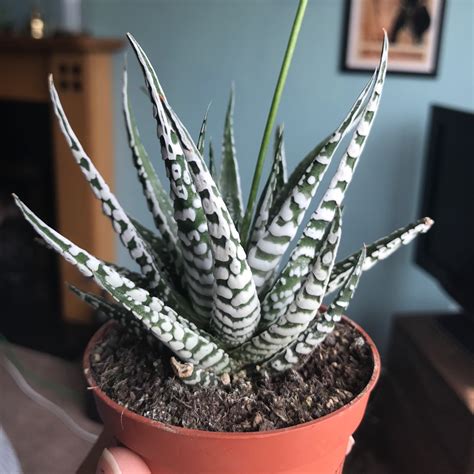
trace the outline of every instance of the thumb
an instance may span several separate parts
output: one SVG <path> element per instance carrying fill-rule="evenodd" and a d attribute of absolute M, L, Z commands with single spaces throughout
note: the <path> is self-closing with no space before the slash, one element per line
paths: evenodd
<path fill-rule="evenodd" d="M 129 449 L 121 447 L 114 447 L 104 449 L 97 466 L 96 474 L 151 474 L 150 470 L 141 457 Z"/>

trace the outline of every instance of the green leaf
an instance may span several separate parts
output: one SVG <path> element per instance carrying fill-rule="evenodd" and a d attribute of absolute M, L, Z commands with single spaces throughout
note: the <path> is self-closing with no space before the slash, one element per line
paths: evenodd
<path fill-rule="evenodd" d="M 129 269 L 115 264 L 107 261 L 103 261 L 101 262 L 115 269 L 120 275 L 124 276 L 134 282 L 138 286 L 151 290 L 153 289 L 149 285 L 149 280 L 141 274 L 133 271 Z"/>
<path fill-rule="evenodd" d="M 69 285 L 69 289 L 80 299 L 88 304 L 97 311 L 101 312 L 109 318 L 114 320 L 129 332 L 136 336 L 141 338 L 149 334 L 144 325 L 129 312 L 121 306 L 107 301 L 106 299 L 95 294 L 83 291 L 73 285 Z"/>
<path fill-rule="evenodd" d="M 341 124 L 336 130 L 324 143 L 319 145 L 307 156 L 290 177 L 282 195 L 277 200 L 278 207 L 266 230 L 255 245 L 250 248 L 248 260 L 253 272 L 256 285 L 259 291 L 265 288 L 269 279 L 279 264 L 291 241 L 295 236 L 307 209 L 325 173 L 330 162 L 343 138 L 353 127 L 357 122 L 357 117 L 370 91 L 373 81 L 372 79 L 360 94 L 349 113 Z"/>
<path fill-rule="evenodd" d="M 366 248 L 366 257 L 363 263 L 362 271 L 366 271 L 370 269 L 380 261 L 386 259 L 403 246 L 408 244 L 420 234 L 426 233 L 430 229 L 434 222 L 429 218 L 425 217 L 411 224 L 396 230 L 387 236 L 378 240 Z M 338 289 L 343 283 L 347 276 L 350 272 L 360 253 L 360 251 L 351 255 L 342 261 L 337 263 L 334 267 L 328 287 L 328 294 Z"/>
<path fill-rule="evenodd" d="M 230 362 L 229 356 L 192 323 L 178 314 L 171 308 L 165 305 L 162 300 L 153 296 L 143 288 L 139 288 L 131 281 L 84 250 L 77 246 L 48 226 L 15 196 L 16 202 L 26 219 L 43 239 L 69 262 L 76 266 L 87 277 L 93 276 L 96 282 L 127 310 L 133 314 L 151 333 L 181 359 L 202 368 L 211 370 L 220 374 L 228 369 Z"/>
<path fill-rule="evenodd" d="M 204 153 L 205 145 L 205 141 L 207 126 L 207 121 L 210 104 L 209 104 L 202 122 L 201 126 L 197 143 L 197 148 L 199 151 L 202 156 Z"/>
<path fill-rule="evenodd" d="M 80 144 L 66 117 L 53 82 L 52 75 L 49 79 L 49 87 L 54 111 L 58 119 L 60 127 L 72 152 L 73 156 L 91 187 L 96 197 L 101 201 L 104 214 L 109 217 L 121 241 L 128 250 L 132 258 L 136 261 L 144 275 L 150 280 L 152 287 L 164 287 L 157 263 L 145 242 L 142 239 L 112 192 Z"/>
<path fill-rule="evenodd" d="M 209 142 L 209 171 L 214 180 L 216 179 L 216 172 L 214 148 L 213 147 L 211 139 Z"/>
<path fill-rule="evenodd" d="M 312 263 L 310 272 L 303 285 L 296 294 L 293 302 L 285 313 L 265 330 L 237 349 L 233 355 L 236 359 L 249 363 L 255 363 L 268 358 L 296 339 L 308 326 L 316 316 L 324 297 L 336 256 L 341 234 L 342 225 L 340 211 L 338 211 L 330 227 L 328 227 L 320 253 Z"/>
<path fill-rule="evenodd" d="M 128 95 L 128 77 L 126 68 L 124 65 L 123 76 L 123 87 L 122 92 L 123 106 L 123 110 L 129 144 L 132 151 L 133 162 L 135 167 L 147 201 L 148 207 L 153 216 L 154 222 L 161 235 L 166 248 L 171 255 L 173 261 L 181 261 L 182 258 L 177 243 L 177 226 L 173 216 L 173 206 L 167 192 L 164 190 L 142 142 L 139 133 Z"/>
<path fill-rule="evenodd" d="M 188 293 L 192 302 L 192 306 L 201 317 L 209 317 L 212 308 L 214 279 L 213 272 L 213 260 L 206 218 L 199 195 L 196 191 L 177 128 L 177 123 L 174 117 L 170 118 L 169 110 L 165 111 L 163 90 L 156 86 L 159 82 L 155 72 L 142 49 L 131 35 L 127 35 L 143 71 L 150 98 L 153 104 L 154 115 L 158 125 L 158 134 L 161 145 L 162 155 L 170 182 L 174 206 L 174 216 L 178 226 L 178 236 L 181 246 L 184 259 L 184 270 Z"/>
<path fill-rule="evenodd" d="M 236 158 L 234 138 L 233 125 L 234 93 L 234 88 L 232 87 L 226 115 L 225 122 L 222 151 L 222 158 L 219 183 L 219 188 L 221 191 L 223 199 L 228 209 L 232 219 L 237 229 L 239 228 L 243 215 L 243 204 L 238 163 Z"/>
<path fill-rule="evenodd" d="M 143 225 L 138 221 L 132 217 L 128 216 L 140 235 L 154 253 L 158 262 L 162 262 L 163 268 L 160 267 L 161 272 L 166 274 L 174 287 L 178 289 L 181 287 L 183 274 L 183 263 L 182 258 L 177 257 L 177 252 L 172 253 L 168 251 L 168 248 L 164 239 Z M 180 251 L 178 255 L 182 255 Z"/>
<path fill-rule="evenodd" d="M 350 184 L 372 128 L 379 105 L 385 79 L 388 54 L 388 42 L 386 34 L 385 36 L 384 43 L 373 89 L 367 103 L 362 112 L 359 122 L 348 146 L 340 162 L 337 170 L 329 185 L 328 189 L 323 196 L 315 212 L 315 222 L 316 224 L 315 235 L 320 238 L 327 223 L 332 221 L 337 208 L 341 206 L 347 190 Z"/>
<path fill-rule="evenodd" d="M 304 283 L 311 268 L 311 265 L 315 258 L 320 252 L 327 233 L 328 223 L 325 222 L 326 227 L 322 229 L 315 213 L 313 213 L 302 234 L 283 269 L 278 276 L 272 286 L 263 299 L 262 306 L 262 318 L 260 324 L 260 329 L 264 329 L 284 315 L 289 307 L 295 299 L 295 296 Z"/>
<path fill-rule="evenodd" d="M 152 81 L 147 79 L 150 94 L 161 121 L 165 121 L 165 115 L 169 118 L 177 132 L 177 142 L 172 145 L 183 151 L 198 193 L 200 197 L 207 222 L 207 228 L 209 233 L 214 261 L 209 267 L 213 273 L 215 281 L 211 317 L 211 324 L 217 336 L 228 344 L 233 346 L 243 342 L 251 337 L 258 324 L 260 316 L 260 305 L 250 269 L 247 263 L 247 256 L 240 242 L 239 236 L 230 214 L 204 161 L 188 132 L 164 97 L 151 87 Z M 145 67 L 142 62 L 142 67 L 146 77 L 155 73 Z M 139 56 L 144 53 L 134 46 Z"/>
<path fill-rule="evenodd" d="M 283 371 L 295 366 L 302 365 L 315 348 L 324 341 L 328 334 L 334 330 L 335 323 L 341 320 L 343 312 L 347 310 L 349 303 L 353 296 L 358 284 L 362 271 L 362 267 L 365 256 L 365 247 L 359 254 L 356 262 L 351 271 L 347 276 L 343 285 L 333 302 L 329 307 L 326 312 L 320 314 L 296 340 L 292 342 L 285 348 L 268 360 L 265 365 L 276 371 Z"/>
<path fill-rule="evenodd" d="M 215 287 L 211 317 L 211 323 L 215 333 L 230 346 L 234 346 L 243 342 L 251 337 L 260 320 L 260 305 L 250 269 L 247 263 L 247 256 L 241 244 L 238 233 L 229 211 L 204 161 L 190 138 L 189 134 L 172 110 L 168 104 L 163 104 L 169 109 L 168 114 L 175 117 L 174 122 L 180 129 L 179 136 L 182 142 L 186 158 L 206 215 L 214 260 L 214 267 Z"/>
<path fill-rule="evenodd" d="M 272 167 L 266 183 L 262 192 L 255 211 L 255 217 L 251 229 L 249 245 L 254 246 L 265 233 L 270 216 L 270 212 L 277 194 L 285 185 L 287 181 L 286 170 L 286 162 L 283 135 L 283 127 L 281 126 L 276 129 L 274 156 Z"/>

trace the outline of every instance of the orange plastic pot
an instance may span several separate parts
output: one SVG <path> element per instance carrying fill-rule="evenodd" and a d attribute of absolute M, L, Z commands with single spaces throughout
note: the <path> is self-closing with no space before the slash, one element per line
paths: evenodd
<path fill-rule="evenodd" d="M 332 413 L 316 420 L 288 428 L 265 432 L 236 433 L 210 432 L 177 427 L 152 420 L 134 413 L 113 401 L 97 387 L 90 370 L 90 351 L 106 335 L 111 323 L 106 324 L 93 336 L 86 349 L 83 363 L 87 381 L 94 394 L 99 413 L 104 423 L 120 443 L 137 453 L 146 461 L 153 474 L 200 474 L 204 473 L 233 474 L 305 474 L 332 474 L 341 473 L 350 436 L 354 433 L 363 418 L 370 394 L 378 379 L 380 372 L 380 356 L 372 340 L 357 324 L 346 318 L 347 322 L 359 331 L 371 348 L 374 365 L 373 373 L 367 385 L 353 401 Z"/>

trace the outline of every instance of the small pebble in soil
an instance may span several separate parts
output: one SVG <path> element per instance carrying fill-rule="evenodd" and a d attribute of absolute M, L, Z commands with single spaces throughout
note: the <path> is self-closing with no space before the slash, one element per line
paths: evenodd
<path fill-rule="evenodd" d="M 302 367 L 289 370 L 281 374 L 271 375 L 266 371 L 244 371 L 231 375 L 228 384 L 208 388 L 184 386 L 173 374 L 170 364 L 171 353 L 161 345 L 128 333 L 118 325 L 111 326 L 105 338 L 93 350 L 90 358 L 92 373 L 98 385 L 110 398 L 134 412 L 162 422 L 178 426 L 209 431 L 264 431 L 292 426 L 315 419 L 330 413 L 348 403 L 366 386 L 372 373 L 373 363 L 369 347 L 357 331 L 347 323 L 341 321 L 320 347 L 316 348 Z"/>

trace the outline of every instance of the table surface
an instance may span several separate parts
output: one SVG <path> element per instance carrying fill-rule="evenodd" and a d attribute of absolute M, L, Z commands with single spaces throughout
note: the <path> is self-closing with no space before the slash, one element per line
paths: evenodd
<path fill-rule="evenodd" d="M 70 362 L 45 354 L 13 345 L 0 344 L 0 422 L 18 455 L 24 474 L 67 474 L 75 472 L 93 445 L 94 439 L 102 429 L 101 425 L 92 421 L 85 415 L 84 408 L 85 384 L 82 376 L 80 364 Z M 59 415 L 52 413 L 48 401 L 53 403 L 63 411 L 79 429 L 70 427 L 69 421 L 64 422 Z M 29 387 L 20 388 L 22 377 L 40 396 L 34 395 L 35 401 L 27 393 Z"/>

